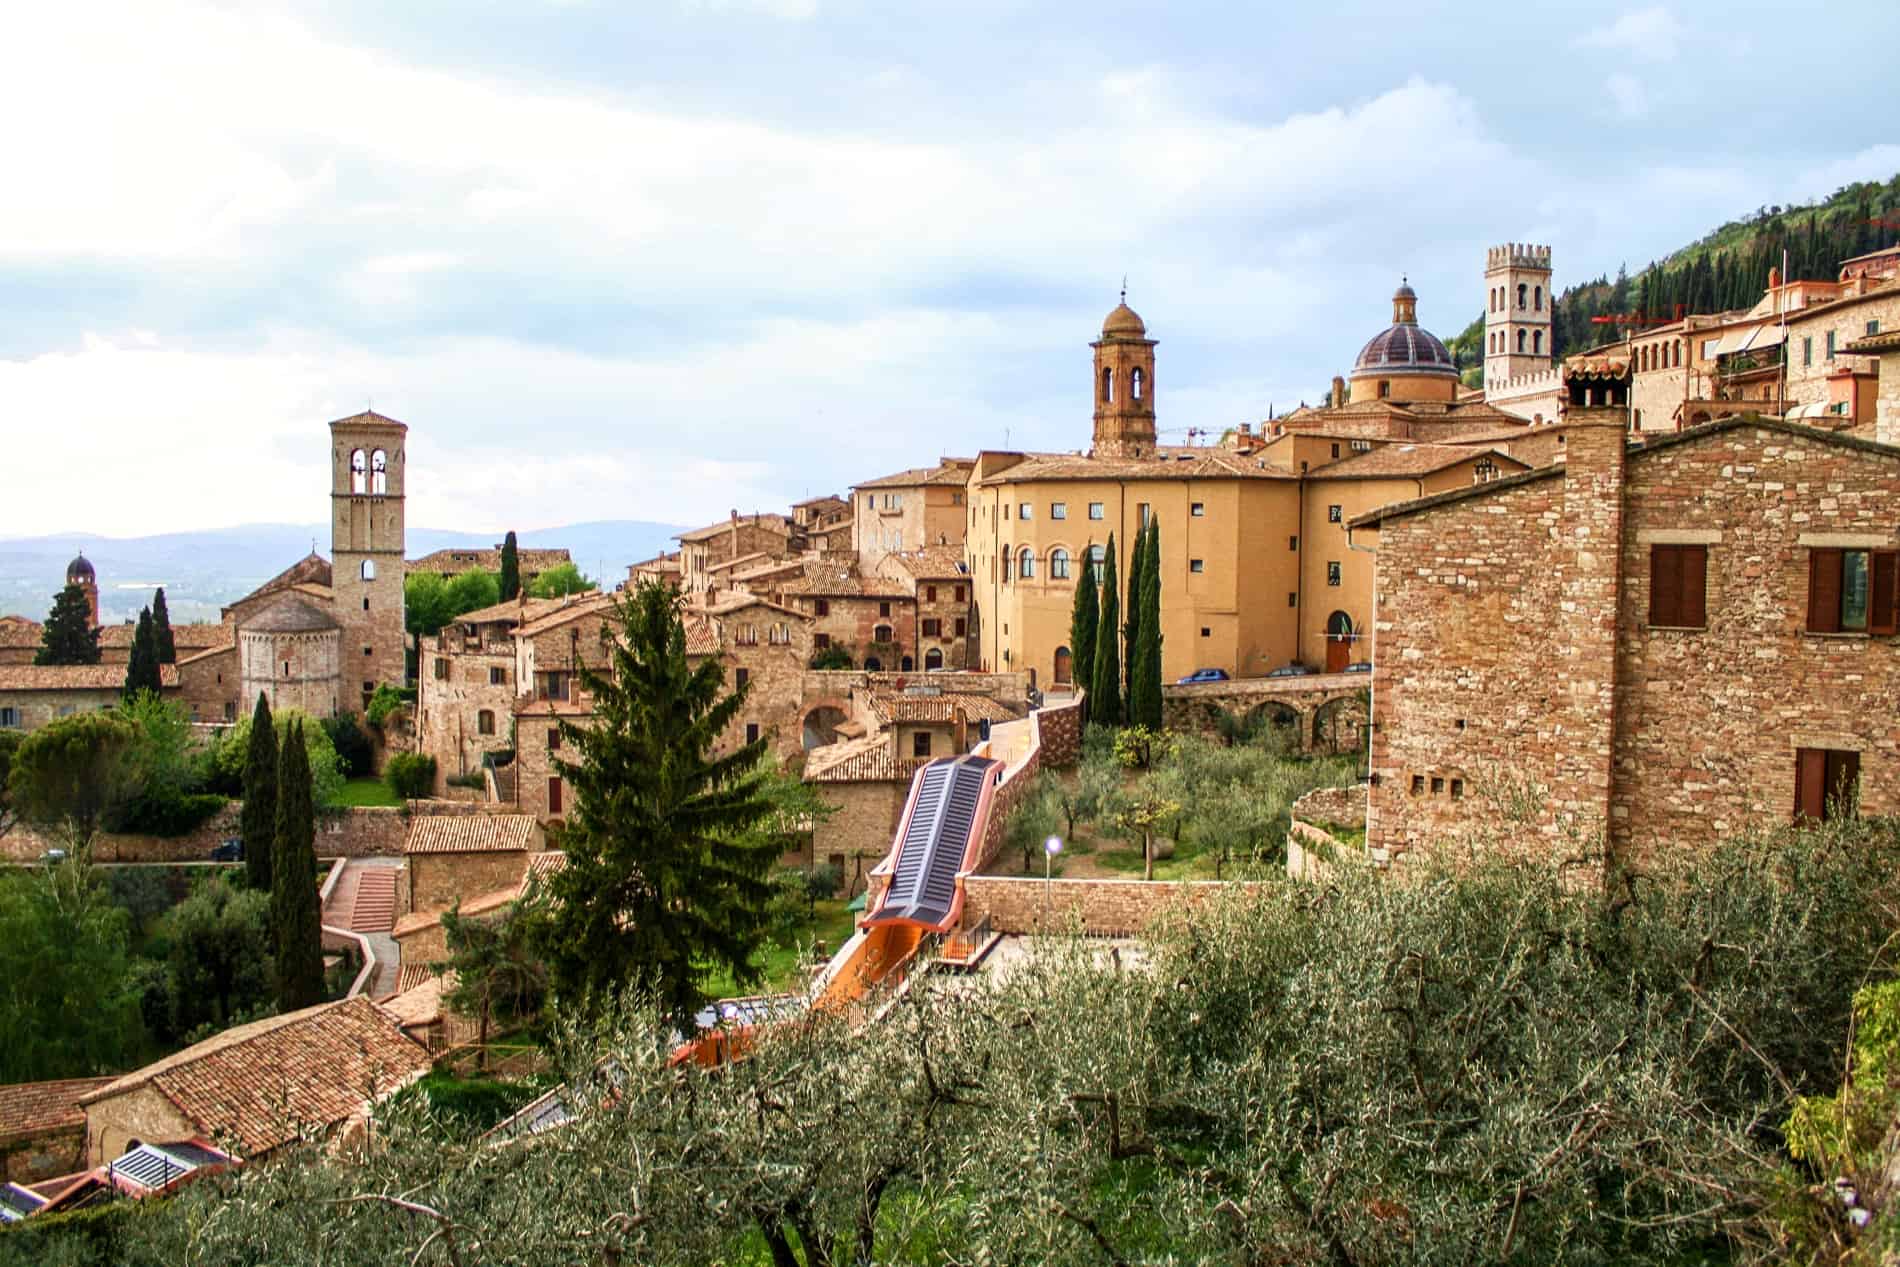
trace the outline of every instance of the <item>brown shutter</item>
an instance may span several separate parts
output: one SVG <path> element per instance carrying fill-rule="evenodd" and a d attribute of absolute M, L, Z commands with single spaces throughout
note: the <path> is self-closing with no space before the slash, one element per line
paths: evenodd
<path fill-rule="evenodd" d="M 1807 818 L 1819 821 L 1824 815 L 1827 772 L 1827 752 L 1821 749 L 1799 748 L 1796 752 L 1796 773 L 1794 814 L 1797 819 Z"/>
<path fill-rule="evenodd" d="M 1682 546 L 1677 552 L 1680 563 L 1680 586 L 1678 612 L 1681 626 L 1699 628 L 1707 626 L 1706 598 L 1707 547 L 1702 545 Z"/>
<path fill-rule="evenodd" d="M 562 813 L 562 780 L 558 777 L 549 777 L 548 782 L 548 811 L 550 815 L 557 815 Z"/>
<path fill-rule="evenodd" d="M 1843 550 L 1836 548 L 1811 548 L 1810 553 L 1810 579 L 1807 629 L 1811 632 L 1829 633 L 1840 631 Z"/>
<path fill-rule="evenodd" d="M 1680 588 L 1680 566 L 1678 553 L 1667 545 L 1653 545 L 1651 549 L 1650 576 L 1649 625 L 1654 626 L 1673 626 L 1680 623 L 1677 617 Z"/>
<path fill-rule="evenodd" d="M 1900 551 L 1873 551 L 1870 560 L 1870 596 L 1869 633 L 1890 635 L 1900 631 L 1900 625 L 1896 621 L 1896 582 L 1900 577 Z"/>

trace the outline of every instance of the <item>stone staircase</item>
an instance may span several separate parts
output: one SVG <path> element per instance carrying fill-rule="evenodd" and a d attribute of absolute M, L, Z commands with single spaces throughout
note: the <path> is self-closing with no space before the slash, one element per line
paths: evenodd
<path fill-rule="evenodd" d="M 395 916 L 398 871 L 393 868 L 360 869 L 348 926 L 354 931 L 366 933 L 387 933 L 392 929 Z"/>

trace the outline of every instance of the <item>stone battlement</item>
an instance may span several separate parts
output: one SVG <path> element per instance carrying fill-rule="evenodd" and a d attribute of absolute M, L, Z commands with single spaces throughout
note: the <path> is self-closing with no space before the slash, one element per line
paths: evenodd
<path fill-rule="evenodd" d="M 1487 252 L 1487 272 L 1509 268 L 1532 269 L 1548 272 L 1551 268 L 1552 248 L 1544 245 L 1511 243 L 1489 248 Z"/>
<path fill-rule="evenodd" d="M 1524 395 L 1534 395 L 1560 388 L 1562 384 L 1561 370 L 1554 366 L 1548 370 L 1510 376 L 1495 384 L 1486 382 L 1485 393 L 1487 401 Z"/>

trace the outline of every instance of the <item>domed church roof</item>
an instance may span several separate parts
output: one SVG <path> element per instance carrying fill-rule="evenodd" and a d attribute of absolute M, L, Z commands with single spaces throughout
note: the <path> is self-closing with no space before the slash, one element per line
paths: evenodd
<path fill-rule="evenodd" d="M 66 578 L 69 583 L 78 583 L 82 581 L 89 581 L 95 579 L 95 571 L 93 565 L 81 554 L 69 563 L 66 572 Z"/>
<path fill-rule="evenodd" d="M 1375 336 L 1364 346 L 1356 359 L 1352 377 L 1403 375 L 1418 375 L 1456 377 L 1458 373 L 1453 357 L 1440 339 L 1416 323 L 1416 293 L 1403 281 L 1393 297 L 1393 324 Z"/>
<path fill-rule="evenodd" d="M 1140 338 L 1145 337 L 1145 325 L 1139 315 L 1123 301 L 1105 318 L 1102 329 L 1103 337 L 1129 337 Z"/>
<path fill-rule="evenodd" d="M 286 596 L 269 606 L 262 612 L 246 622 L 243 627 L 245 632 L 290 633 L 316 632 L 339 629 L 340 625 L 332 616 L 297 596 Z"/>

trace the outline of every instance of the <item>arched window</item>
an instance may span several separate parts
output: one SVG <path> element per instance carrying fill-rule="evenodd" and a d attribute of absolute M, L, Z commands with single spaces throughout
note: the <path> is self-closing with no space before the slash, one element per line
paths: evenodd
<path fill-rule="evenodd" d="M 1105 567 L 1105 547 L 1100 545 L 1093 545 L 1088 548 L 1088 556 L 1095 583 L 1099 585 L 1102 581 Z"/>
<path fill-rule="evenodd" d="M 1533 293 L 1533 309 L 1541 311 L 1542 305 L 1542 291 L 1540 286 L 1534 287 Z"/>
<path fill-rule="evenodd" d="M 1682 347 L 1681 340 L 1679 339 L 1674 342 L 1673 361 L 1673 365 L 1677 367 L 1681 366 L 1681 351 Z"/>
<path fill-rule="evenodd" d="M 1543 350 L 1542 345 L 1542 331 L 1535 331 L 1533 334 L 1533 352 L 1541 354 Z"/>
<path fill-rule="evenodd" d="M 924 662 L 926 671 L 939 670 L 943 667 L 943 654 L 939 648 L 932 647 L 926 653 Z"/>
<path fill-rule="evenodd" d="M 1002 581 L 1006 584 L 1011 580 L 1012 550 L 1005 545 L 1002 552 L 1001 564 L 1002 568 Z"/>
<path fill-rule="evenodd" d="M 900 671 L 905 673 L 912 672 L 914 668 L 914 662 L 912 656 L 904 655 L 900 661 Z"/>
<path fill-rule="evenodd" d="M 1101 400 L 1106 403 L 1112 403 L 1114 398 L 1113 391 L 1113 369 L 1105 367 L 1102 372 L 1101 391 Z"/>
<path fill-rule="evenodd" d="M 1018 554 L 1018 574 L 1021 579 L 1032 579 L 1035 574 L 1035 555 L 1029 547 L 1022 547 Z"/>
<path fill-rule="evenodd" d="M 1390 394 L 1391 385 L 1389 381 L 1381 380 L 1378 384 L 1377 394 L 1379 398 L 1388 398 Z"/>
<path fill-rule="evenodd" d="M 351 479 L 351 493 L 362 494 L 367 491 L 367 461 L 365 451 L 358 449 L 353 452 L 350 459 Z"/>
<path fill-rule="evenodd" d="M 1520 309 L 1526 308 L 1527 288 L 1527 284 L 1519 283 L 1517 287 L 1516 302 L 1516 306 Z"/>
<path fill-rule="evenodd" d="M 881 671 L 882 667 L 881 662 L 877 657 L 867 657 L 863 663 L 863 669 L 868 672 L 876 672 Z"/>
<path fill-rule="evenodd" d="M 1520 329 L 1517 333 L 1517 351 L 1522 354 L 1525 351 L 1527 332 Z"/>
<path fill-rule="evenodd" d="M 361 579 L 367 581 L 376 579 L 376 568 L 373 560 L 366 559 L 361 562 L 360 575 Z"/>
<path fill-rule="evenodd" d="M 892 626 L 880 624 L 874 627 L 873 634 L 873 642 L 889 644 L 893 641 Z"/>
<path fill-rule="evenodd" d="M 492 710 L 484 709 L 478 712 L 478 733 L 482 735 L 495 735 L 495 715 Z"/>
<path fill-rule="evenodd" d="M 1131 399 L 1137 401 L 1143 399 L 1144 381 L 1143 370 L 1139 367 L 1135 367 L 1131 372 Z"/>
<path fill-rule="evenodd" d="M 371 454 L 371 492 L 376 495 L 387 494 L 387 459 L 385 451 L 378 449 Z"/>
<path fill-rule="evenodd" d="M 1066 549 L 1059 547 L 1052 549 L 1050 557 L 1050 579 L 1065 580 L 1070 579 L 1070 555 Z"/>

